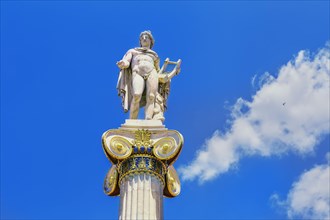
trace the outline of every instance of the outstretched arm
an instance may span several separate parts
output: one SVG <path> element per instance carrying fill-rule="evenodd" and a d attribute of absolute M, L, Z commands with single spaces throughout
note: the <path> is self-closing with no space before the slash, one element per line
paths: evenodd
<path fill-rule="evenodd" d="M 133 56 L 132 52 L 131 51 L 130 49 L 124 56 L 122 60 L 121 60 L 116 63 L 119 68 L 121 69 L 125 69 L 129 67 L 130 65 L 131 60 Z"/>

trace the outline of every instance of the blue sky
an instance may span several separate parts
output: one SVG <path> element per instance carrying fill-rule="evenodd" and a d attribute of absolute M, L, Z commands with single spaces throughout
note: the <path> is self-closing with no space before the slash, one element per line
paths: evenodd
<path fill-rule="evenodd" d="M 148 1 L 1 1 L 1 219 L 116 219 L 118 215 L 119 198 L 105 196 L 102 189 L 104 177 L 110 166 L 101 148 L 101 135 L 106 130 L 119 127 L 129 115 L 123 113 L 116 89 L 118 69 L 115 64 L 127 50 L 138 45 L 138 36 L 142 30 L 151 30 L 156 40 L 154 49 L 161 58 L 161 64 L 167 56 L 173 60 L 182 59 L 182 71 L 172 82 L 165 123 L 166 128 L 179 130 L 185 136 L 185 144 L 180 157 L 175 165 L 180 171 L 182 190 L 179 197 L 164 200 L 165 219 L 250 219 L 325 218 L 329 207 L 329 141 L 329 1 L 207 1 L 152 2 Z M 307 196 L 302 199 L 300 192 Z"/>

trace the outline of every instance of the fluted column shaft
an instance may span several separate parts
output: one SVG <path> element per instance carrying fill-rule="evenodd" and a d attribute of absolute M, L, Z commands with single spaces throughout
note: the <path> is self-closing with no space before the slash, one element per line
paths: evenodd
<path fill-rule="evenodd" d="M 129 175 L 122 179 L 120 186 L 120 203 L 119 218 L 120 220 L 149 219 L 163 219 L 163 185 L 159 178 L 148 173 L 143 173 L 139 174 Z"/>

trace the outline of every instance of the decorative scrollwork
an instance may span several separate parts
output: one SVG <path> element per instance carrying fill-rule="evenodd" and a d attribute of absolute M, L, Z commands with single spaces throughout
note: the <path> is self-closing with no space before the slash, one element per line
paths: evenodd
<path fill-rule="evenodd" d="M 178 154 L 180 150 L 180 146 L 178 145 L 173 137 L 165 137 L 163 138 L 162 138 L 154 144 L 154 148 L 153 151 L 154 155 L 159 159 L 164 160 L 168 160 L 174 157 Z"/>
<path fill-rule="evenodd" d="M 120 136 L 113 136 L 112 138 L 111 136 L 109 147 L 107 148 L 106 149 L 109 154 L 113 157 L 120 160 L 128 158 L 131 155 L 132 151 L 132 147 L 130 142 L 126 139 Z"/>
<path fill-rule="evenodd" d="M 112 162 L 113 166 L 108 172 L 104 182 L 104 193 L 110 196 L 115 196 L 120 194 L 120 185 L 129 177 L 142 174 L 151 175 L 158 178 L 164 187 L 163 195 L 167 197 L 176 197 L 180 192 L 181 188 L 179 179 L 173 166 L 172 166 L 181 152 L 184 140 L 182 135 L 178 132 L 174 130 L 152 130 L 152 134 L 148 129 L 134 130 L 116 129 L 118 130 L 109 130 L 102 135 L 102 145 L 108 159 Z"/>

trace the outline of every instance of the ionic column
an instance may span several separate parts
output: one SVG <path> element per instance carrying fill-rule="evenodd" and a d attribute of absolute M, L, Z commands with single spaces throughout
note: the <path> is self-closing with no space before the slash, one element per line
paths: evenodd
<path fill-rule="evenodd" d="M 174 130 L 168 130 L 162 125 L 160 121 L 152 120 L 127 120 L 125 124 L 119 129 L 109 130 L 103 134 L 102 139 L 103 148 L 106 155 L 113 165 L 106 176 L 104 184 L 104 190 L 107 195 L 112 196 L 120 195 L 119 220 L 133 219 L 163 219 L 163 196 L 170 197 L 176 197 L 180 192 L 180 182 L 173 166 L 173 164 L 179 155 L 183 144 L 183 138 L 181 134 Z"/>

